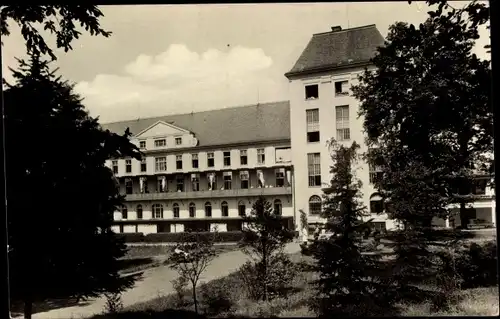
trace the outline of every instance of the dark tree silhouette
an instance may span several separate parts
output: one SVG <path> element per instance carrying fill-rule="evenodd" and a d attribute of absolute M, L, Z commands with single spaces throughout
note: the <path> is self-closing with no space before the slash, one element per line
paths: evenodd
<path fill-rule="evenodd" d="M 57 48 L 64 48 L 65 52 L 72 49 L 71 43 L 81 35 L 75 22 L 92 35 L 101 35 L 107 37 L 111 36 L 111 32 L 105 31 L 100 27 L 99 20 L 103 15 L 96 5 L 10 5 L 6 6 L 0 6 L 0 33 L 1 37 L 10 35 L 9 20 L 15 22 L 21 29 L 22 35 L 26 43 L 26 47 L 28 54 L 42 55 L 48 54 L 53 60 L 57 59 L 53 52 L 40 33 L 42 29 L 56 36 L 56 44 Z"/>
<path fill-rule="evenodd" d="M 25 302 L 25 318 L 31 317 L 33 303 L 53 298 L 86 297 L 96 296 L 106 292 L 119 293 L 133 284 L 134 278 L 122 278 L 118 275 L 119 265 L 117 259 L 125 254 L 126 248 L 123 242 L 117 240 L 110 228 L 113 220 L 113 213 L 121 204 L 124 198 L 120 195 L 111 170 L 105 166 L 105 159 L 128 156 L 140 159 L 140 151 L 128 141 L 129 131 L 121 136 L 102 129 L 95 118 L 90 117 L 84 108 L 81 98 L 72 92 L 72 86 L 49 70 L 49 63 L 33 55 L 28 63 L 19 60 L 19 70 L 12 70 L 16 83 L 8 85 L 4 93 L 5 113 L 5 139 L 8 216 L 10 291 L 12 300 Z"/>
<path fill-rule="evenodd" d="M 315 282 L 318 292 L 316 299 L 311 306 L 319 315 L 328 317 L 337 315 L 360 316 L 372 316 L 387 313 L 391 310 L 391 289 L 384 277 L 384 267 L 380 255 L 375 252 L 368 253 L 363 249 L 361 238 L 371 220 L 366 220 L 369 215 L 366 208 L 360 201 L 362 182 L 356 178 L 356 170 L 355 166 L 359 158 L 358 152 L 359 146 L 355 141 L 351 146 L 347 147 L 338 144 L 334 139 L 330 143 L 333 163 L 331 169 L 332 178 L 329 187 L 324 189 L 322 217 L 326 219 L 325 229 L 333 235 L 326 239 L 315 239 L 313 246 L 314 257 L 316 261 L 315 267 L 319 274 L 319 279 Z"/>

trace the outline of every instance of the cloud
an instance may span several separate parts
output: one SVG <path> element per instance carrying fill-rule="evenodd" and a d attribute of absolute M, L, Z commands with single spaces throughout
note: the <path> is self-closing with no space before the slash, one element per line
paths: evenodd
<path fill-rule="evenodd" d="M 122 74 L 99 74 L 92 81 L 76 83 L 75 90 L 85 98 L 84 103 L 94 117 L 98 115 L 103 122 L 134 118 L 204 110 L 246 104 L 255 103 L 261 99 L 273 99 L 273 89 L 280 85 L 268 76 L 274 61 L 259 48 L 232 47 L 225 52 L 215 49 L 210 49 L 200 54 L 191 50 L 183 44 L 171 44 L 167 50 L 155 56 L 141 55 L 124 67 Z"/>

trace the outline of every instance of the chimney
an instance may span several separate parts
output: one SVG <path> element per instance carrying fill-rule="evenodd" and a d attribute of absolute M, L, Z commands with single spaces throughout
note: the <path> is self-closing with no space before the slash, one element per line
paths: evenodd
<path fill-rule="evenodd" d="M 332 28 L 331 26 L 331 30 L 334 32 L 341 31 L 342 29 L 342 27 L 340 26 L 333 26 Z"/>

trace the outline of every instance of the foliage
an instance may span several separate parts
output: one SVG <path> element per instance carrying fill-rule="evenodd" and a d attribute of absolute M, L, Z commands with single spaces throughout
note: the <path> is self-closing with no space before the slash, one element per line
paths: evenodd
<path fill-rule="evenodd" d="M 462 287 L 466 288 L 470 288 L 496 286 L 498 285 L 498 267 L 497 244 L 495 240 L 482 245 L 473 243 L 462 252 L 457 259 L 457 270 L 463 281 Z"/>
<path fill-rule="evenodd" d="M 188 281 L 186 277 L 181 276 L 171 281 L 173 289 L 175 290 L 176 303 L 175 306 L 179 308 L 184 307 L 186 302 L 185 297 L 184 291 L 188 285 Z"/>
<path fill-rule="evenodd" d="M 52 50 L 41 35 L 40 30 L 47 31 L 56 37 L 56 48 L 63 48 L 65 52 L 72 50 L 72 43 L 74 39 L 78 39 L 82 33 L 78 29 L 74 22 L 79 23 L 82 28 L 93 36 L 101 35 L 108 38 L 112 33 L 101 29 L 99 20 L 103 15 L 96 5 L 9 5 L 0 7 L 0 33 L 1 37 L 10 35 L 9 19 L 14 21 L 19 27 L 26 44 L 27 54 L 42 55 L 48 54 L 53 60 L 57 59 Z"/>
<path fill-rule="evenodd" d="M 117 293 L 106 293 L 104 295 L 106 299 L 105 309 L 105 313 L 114 314 L 121 312 L 123 309 L 123 304 L 121 296 L 121 294 Z"/>
<path fill-rule="evenodd" d="M 339 144 L 335 140 L 331 140 L 330 144 L 333 164 L 330 171 L 332 175 L 329 188 L 325 190 L 322 215 L 327 221 L 325 226 L 326 230 L 334 234 L 328 239 L 316 239 L 314 245 L 314 255 L 316 262 L 316 270 L 319 274 L 319 278 L 315 283 L 318 295 L 311 307 L 321 316 L 344 315 L 370 315 L 376 309 L 390 308 L 390 298 L 386 298 L 390 292 L 390 287 L 385 285 L 382 275 L 383 267 L 378 254 L 363 254 L 361 250 L 361 236 L 365 231 L 367 222 L 362 219 L 368 215 L 366 209 L 360 201 L 362 184 L 355 176 L 355 165 L 359 158 L 358 152 L 359 146 L 355 141 L 349 148 Z M 368 309 L 366 313 L 361 313 L 360 309 Z"/>
<path fill-rule="evenodd" d="M 32 303 L 50 298 L 93 297 L 106 292 L 119 292 L 133 285 L 134 278 L 121 278 L 118 273 L 120 265 L 118 259 L 126 254 L 126 246 L 116 238 L 111 229 L 113 213 L 123 202 L 110 169 L 105 166 L 106 159 L 127 156 L 140 159 L 139 150 L 128 141 L 129 131 L 120 136 L 102 129 L 97 120 L 88 115 L 80 97 L 72 92 L 72 86 L 49 70 L 49 63 L 33 55 L 29 62 L 19 60 L 19 70 L 13 71 L 16 84 L 8 84 L 4 93 L 5 109 L 5 142 L 9 205 L 8 210 L 8 239 L 11 250 L 9 254 L 11 299 L 25 302 L 25 317 L 30 318 Z M 29 147 L 18 141 L 35 139 L 39 142 L 30 143 Z M 32 265 L 36 259 L 36 268 Z"/>
<path fill-rule="evenodd" d="M 196 314 L 198 311 L 198 303 L 196 289 L 198 283 L 201 275 L 206 269 L 210 263 L 217 255 L 214 245 L 218 234 L 215 231 L 210 237 L 206 236 L 202 236 L 198 233 L 185 232 L 182 237 L 182 241 L 175 246 L 172 254 L 169 259 L 170 267 L 178 272 L 179 276 L 190 282 L 192 287 L 193 299 Z"/>
<path fill-rule="evenodd" d="M 203 284 L 200 286 L 200 290 L 203 302 L 206 308 L 206 314 L 211 316 L 229 312 L 233 309 L 234 305 L 233 301 L 230 294 L 231 288 L 226 285 L 226 282 L 222 281 L 217 283 L 211 284 Z"/>
<path fill-rule="evenodd" d="M 307 215 L 304 210 L 300 209 L 300 221 L 302 229 L 302 232 L 305 232 L 307 235 L 308 229 L 308 220 Z"/>
<path fill-rule="evenodd" d="M 286 295 L 294 278 L 300 270 L 298 266 L 292 262 L 286 253 L 277 253 L 270 257 L 266 276 L 263 271 L 263 263 L 259 262 L 253 263 L 249 261 L 244 264 L 238 271 L 239 276 L 243 283 L 246 289 L 247 297 L 253 300 L 263 300 L 264 290 L 267 288 L 268 299 L 273 299 L 277 297 L 282 297 Z"/>
<path fill-rule="evenodd" d="M 273 256 L 282 252 L 286 244 L 292 241 L 294 236 L 294 232 L 286 228 L 284 220 L 281 216 L 275 213 L 271 204 L 262 195 L 254 202 L 250 216 L 243 217 L 243 222 L 246 227 L 242 230 L 243 237 L 239 244 L 242 250 L 249 256 L 253 258 L 255 265 L 259 270 L 263 279 L 258 282 L 262 283 L 262 300 L 267 300 L 269 296 L 271 269 L 273 265 Z"/>

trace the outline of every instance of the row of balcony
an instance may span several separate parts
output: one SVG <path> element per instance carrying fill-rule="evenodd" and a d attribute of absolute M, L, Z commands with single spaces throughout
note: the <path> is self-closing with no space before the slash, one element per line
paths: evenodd
<path fill-rule="evenodd" d="M 186 199 L 207 198 L 215 198 L 248 197 L 254 197 L 262 195 L 265 196 L 290 195 L 292 194 L 292 189 L 289 185 L 288 187 L 268 187 L 260 188 L 238 189 L 224 189 L 210 190 L 194 191 L 180 192 L 182 191 L 174 192 L 156 192 L 144 193 L 126 194 L 126 200 L 129 201 L 152 200 Z"/>

